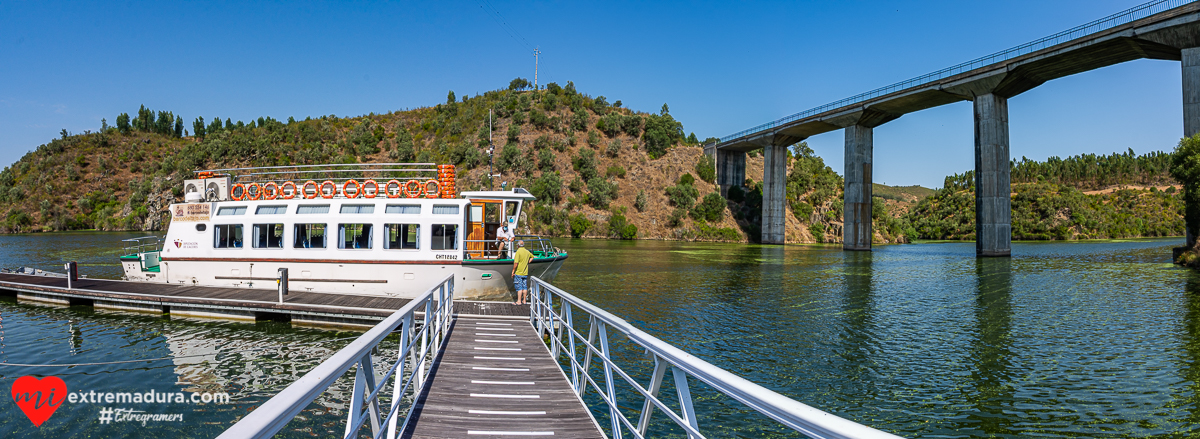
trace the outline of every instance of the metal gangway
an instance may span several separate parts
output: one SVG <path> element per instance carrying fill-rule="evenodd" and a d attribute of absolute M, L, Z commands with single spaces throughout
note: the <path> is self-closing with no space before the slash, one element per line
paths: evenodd
<path fill-rule="evenodd" d="M 454 315 L 453 308 L 454 278 L 450 275 L 227 429 L 219 438 L 268 438 L 276 434 L 346 373 L 354 369 L 354 382 L 343 438 L 547 436 L 597 438 L 651 437 L 662 431 L 691 438 L 708 437 L 693 404 L 693 383 L 701 383 L 794 431 L 813 438 L 897 438 L 891 434 L 824 412 L 751 382 L 685 352 L 632 326 L 627 322 L 536 277 L 531 278 L 531 303 L 528 316 L 512 318 Z M 398 333 L 396 358 L 384 371 L 373 368 L 380 343 Z M 645 356 L 617 354 L 616 348 L 644 350 Z M 651 371 L 641 380 L 634 376 L 645 370 Z"/>

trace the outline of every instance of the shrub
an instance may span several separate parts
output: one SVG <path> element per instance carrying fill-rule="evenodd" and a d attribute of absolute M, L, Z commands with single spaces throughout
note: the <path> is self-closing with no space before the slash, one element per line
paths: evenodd
<path fill-rule="evenodd" d="M 583 214 L 575 214 L 570 217 L 570 225 L 571 235 L 576 238 L 581 237 L 588 230 L 592 227 L 592 222 L 586 218 Z"/>
<path fill-rule="evenodd" d="M 606 154 L 610 157 L 617 157 L 622 149 L 622 144 L 620 139 L 615 139 L 609 143 L 606 149 Z"/>
<path fill-rule="evenodd" d="M 646 208 L 648 203 L 646 194 L 644 189 L 639 191 L 634 203 L 634 207 L 640 212 L 644 212 Z"/>
<path fill-rule="evenodd" d="M 544 112 L 534 109 L 530 114 L 530 122 L 536 127 L 541 130 L 546 129 L 551 123 L 551 119 Z"/>
<path fill-rule="evenodd" d="M 595 148 L 599 146 L 600 140 L 599 135 L 593 130 L 589 130 L 588 135 L 587 142 L 590 147 Z"/>
<path fill-rule="evenodd" d="M 709 183 L 715 183 L 716 175 L 716 170 L 712 158 L 707 155 L 702 154 L 695 168 L 696 174 L 702 180 Z"/>
<path fill-rule="evenodd" d="M 807 203 L 800 201 L 792 204 L 793 215 L 799 220 L 803 222 L 807 222 L 810 221 L 814 208 Z M 732 187 L 730 193 L 732 196 Z"/>
<path fill-rule="evenodd" d="M 626 170 L 622 166 L 618 165 L 612 165 L 607 168 L 606 172 L 606 176 L 611 178 L 612 177 L 625 178 L 626 174 Z"/>
<path fill-rule="evenodd" d="M 577 193 L 581 191 L 584 187 L 584 182 L 579 178 L 577 177 L 573 180 L 572 180 L 568 187 L 572 192 Z"/>
<path fill-rule="evenodd" d="M 727 194 L 729 200 L 733 202 L 740 203 L 745 200 L 745 193 L 741 186 L 735 185 L 729 187 Z"/>
<path fill-rule="evenodd" d="M 571 134 L 567 139 L 567 143 L 571 146 L 575 146 L 577 142 L 577 137 L 573 134 Z M 564 146 L 560 151 L 561 153 L 561 150 L 565 150 L 565 144 Z"/>
<path fill-rule="evenodd" d="M 825 236 L 826 228 L 825 224 L 821 223 L 814 223 L 809 226 L 809 231 L 813 236 L 817 243 L 821 243 L 825 242 Z"/>
<path fill-rule="evenodd" d="M 545 149 L 551 145 L 551 140 L 549 136 L 543 134 L 537 138 L 534 142 L 534 148 L 538 150 Z"/>
<path fill-rule="evenodd" d="M 532 182 L 531 193 L 540 200 L 544 200 L 549 204 L 558 204 L 561 199 L 562 180 L 557 172 L 546 172 Z"/>
<path fill-rule="evenodd" d="M 511 124 L 507 130 L 507 141 L 510 143 L 515 143 L 519 141 L 519 136 L 521 132 L 519 125 L 515 124 Z"/>
<path fill-rule="evenodd" d="M 693 185 L 678 184 L 675 186 L 666 188 L 665 192 L 671 204 L 686 210 L 691 208 L 695 203 L 695 201 L 699 194 L 697 189 Z"/>
<path fill-rule="evenodd" d="M 588 192 L 588 203 L 594 207 L 600 209 L 606 209 L 611 201 L 617 198 L 619 187 L 615 182 L 612 182 L 600 177 L 595 177 L 587 182 Z"/>
<path fill-rule="evenodd" d="M 514 144 L 508 144 L 502 148 L 499 159 L 497 161 L 497 166 L 500 171 L 513 171 L 522 170 L 522 158 L 520 149 Z"/>
<path fill-rule="evenodd" d="M 583 111 L 576 111 L 571 119 L 570 127 L 574 130 L 578 131 L 582 131 L 586 129 L 589 121 L 589 117 L 586 111 L 581 109 Z"/>
<path fill-rule="evenodd" d="M 598 174 L 595 152 L 589 149 L 581 149 L 578 154 L 573 158 L 572 163 L 573 167 L 580 175 L 583 179 L 589 181 L 596 177 Z"/>
<path fill-rule="evenodd" d="M 517 111 L 512 115 L 511 119 L 513 124 L 518 125 L 523 125 L 526 121 L 525 114 L 521 111 Z"/>
<path fill-rule="evenodd" d="M 682 226 L 683 222 L 683 218 L 685 218 L 687 214 L 687 209 L 683 207 L 676 207 L 672 213 L 668 220 L 668 227 L 675 228 Z"/>
<path fill-rule="evenodd" d="M 554 153 L 547 149 L 543 149 L 538 154 L 538 158 L 537 165 L 538 169 L 545 171 L 554 171 Z"/>
<path fill-rule="evenodd" d="M 681 175 L 677 182 L 678 186 L 679 185 L 693 186 L 695 179 L 690 173 L 686 173 Z"/>
<path fill-rule="evenodd" d="M 622 213 L 614 213 L 609 219 L 607 227 L 609 236 L 625 240 L 632 240 L 637 238 L 637 227 L 629 222 L 627 218 Z"/>
<path fill-rule="evenodd" d="M 723 219 L 726 206 L 725 199 L 720 196 L 718 192 L 707 194 L 700 203 L 695 206 L 691 213 L 693 218 L 708 222 L 717 222 Z"/>

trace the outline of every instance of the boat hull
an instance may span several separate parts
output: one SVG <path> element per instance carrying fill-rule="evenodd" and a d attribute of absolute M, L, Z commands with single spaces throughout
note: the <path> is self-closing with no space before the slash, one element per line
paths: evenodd
<path fill-rule="evenodd" d="M 408 298 L 415 297 L 451 274 L 455 276 L 455 298 L 462 300 L 512 300 L 515 296 L 511 274 L 512 261 L 475 260 L 438 262 L 410 261 L 315 261 L 297 260 L 190 258 L 164 258 L 158 272 L 145 272 L 136 264 L 124 263 L 127 280 L 178 285 L 235 288 L 276 289 L 279 268 L 288 268 L 289 290 L 329 293 Z M 539 258 L 531 262 L 530 274 L 551 281 L 567 257 L 563 255 Z"/>

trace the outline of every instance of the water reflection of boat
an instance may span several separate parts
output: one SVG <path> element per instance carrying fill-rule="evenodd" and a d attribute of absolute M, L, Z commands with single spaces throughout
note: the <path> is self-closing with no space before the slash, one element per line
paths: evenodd
<path fill-rule="evenodd" d="M 127 240 L 121 260 L 127 280 L 220 287 L 274 288 L 279 268 L 287 268 L 290 288 L 329 293 L 411 297 L 450 274 L 456 275 L 456 298 L 479 300 L 512 298 L 512 244 L 499 241 L 498 231 L 504 225 L 517 229 L 523 206 L 536 198 L 524 190 L 453 192 L 453 168 L 424 169 L 431 164 L 382 164 L 378 165 L 325 165 L 230 169 L 197 172 L 198 179 L 185 181 L 185 203 L 170 205 L 172 220 L 165 238 Z M 568 255 L 543 237 L 523 236 L 526 247 L 532 252 L 531 274 L 552 280 Z M 311 180 L 299 185 L 283 178 L 319 173 L 338 175 L 348 172 L 361 174 L 360 180 L 333 177 L 318 184 Z M 382 184 L 375 182 L 397 174 L 439 171 L 439 180 L 398 180 L 392 177 Z"/>

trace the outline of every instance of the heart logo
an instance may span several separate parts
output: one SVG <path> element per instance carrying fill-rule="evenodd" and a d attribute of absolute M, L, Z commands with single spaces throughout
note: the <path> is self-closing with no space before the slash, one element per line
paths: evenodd
<path fill-rule="evenodd" d="M 11 393 L 14 402 L 21 409 L 34 425 L 40 427 L 58 408 L 66 398 L 68 394 L 67 386 L 63 380 L 54 376 L 49 376 L 41 379 L 31 376 L 24 376 L 17 379 L 13 384 Z"/>
<path fill-rule="evenodd" d="M 175 244 L 177 248 L 180 248 L 182 244 L 182 242 L 181 240 L 177 240 L 173 242 Z"/>

